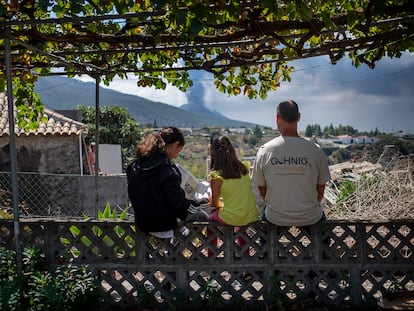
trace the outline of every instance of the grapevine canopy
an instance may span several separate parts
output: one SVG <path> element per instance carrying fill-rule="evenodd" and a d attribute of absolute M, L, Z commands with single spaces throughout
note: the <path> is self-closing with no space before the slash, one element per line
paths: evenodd
<path fill-rule="evenodd" d="M 0 92 L 6 87 L 6 37 L 10 42 L 11 70 L 15 92 L 28 92 L 39 75 L 60 74 L 74 75 L 87 74 L 107 84 L 116 76 L 127 79 L 127 74 L 135 74 L 138 78 L 137 86 L 152 86 L 163 90 L 168 83 L 184 91 L 192 84 L 188 70 L 204 70 L 214 74 L 214 84 L 222 92 L 232 95 L 244 94 L 250 98 L 265 98 L 269 91 L 277 89 L 280 81 L 289 81 L 292 68 L 288 65 L 290 60 L 328 55 L 333 65 L 342 57 L 350 57 L 355 65 L 365 64 L 372 68 L 383 57 L 399 57 L 403 51 L 414 51 L 414 1 L 410 0 L 245 0 L 189 0 L 185 1 L 147 0 L 85 0 L 21 0 L 1 1 L 0 2 Z"/>

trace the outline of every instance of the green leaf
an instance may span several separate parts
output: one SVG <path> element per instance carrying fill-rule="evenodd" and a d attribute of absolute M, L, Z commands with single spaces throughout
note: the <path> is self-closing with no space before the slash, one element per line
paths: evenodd
<path fill-rule="evenodd" d="M 175 16 L 175 20 L 178 26 L 179 25 L 185 25 L 187 16 L 187 10 L 181 9 L 182 10 L 178 10 Z"/>
<path fill-rule="evenodd" d="M 111 217 L 111 209 L 110 204 L 111 203 L 107 202 L 104 210 L 102 216 L 103 219 L 110 219 Z"/>
<path fill-rule="evenodd" d="M 111 215 L 111 219 L 117 219 L 118 218 L 116 208 L 114 208 Z M 108 203 L 109 205 L 109 202 Z"/>
<path fill-rule="evenodd" d="M 129 205 L 128 207 L 124 209 L 122 213 L 121 213 L 119 218 L 122 220 L 125 220 L 127 217 L 128 212 L 129 208 Z"/>
<path fill-rule="evenodd" d="M 6 6 L 2 3 L 0 3 L 0 16 L 5 16 L 7 14 L 7 10 Z"/>
<path fill-rule="evenodd" d="M 204 27 L 204 23 L 201 20 L 197 19 L 193 19 L 191 23 L 190 31 L 191 33 L 191 37 L 193 37 L 199 34 Z"/>
<path fill-rule="evenodd" d="M 42 11 L 47 11 L 49 3 L 49 0 L 39 0 L 39 6 Z"/>
<path fill-rule="evenodd" d="M 72 225 L 69 229 L 71 233 L 75 236 L 78 236 L 80 233 L 81 232 L 79 228 L 73 225 L 73 227 Z"/>

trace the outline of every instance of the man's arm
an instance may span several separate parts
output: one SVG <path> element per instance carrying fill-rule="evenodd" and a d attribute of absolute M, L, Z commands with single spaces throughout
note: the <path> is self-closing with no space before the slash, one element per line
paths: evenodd
<path fill-rule="evenodd" d="M 318 184 L 316 187 L 317 193 L 318 195 L 317 196 L 318 202 L 321 202 L 323 198 L 324 194 L 325 186 L 325 184 Z"/>
<path fill-rule="evenodd" d="M 267 188 L 266 186 L 258 186 L 259 192 L 262 198 L 264 199 L 266 194 Z"/>

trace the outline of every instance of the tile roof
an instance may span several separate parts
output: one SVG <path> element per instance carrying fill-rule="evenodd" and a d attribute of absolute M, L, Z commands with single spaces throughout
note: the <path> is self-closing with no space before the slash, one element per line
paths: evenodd
<path fill-rule="evenodd" d="M 17 136 L 42 135 L 79 135 L 83 132 L 87 132 L 87 125 L 67 117 L 63 115 L 45 107 L 44 110 L 44 114 L 47 118 L 46 123 L 40 123 L 37 129 L 26 132 L 22 129 L 18 127 L 17 122 L 15 122 L 15 133 Z M 4 135 L 9 135 L 9 129 L 8 106 L 7 97 L 5 93 L 0 93 L 0 137 Z M 14 107 L 14 116 L 16 117 L 17 113 L 16 111 L 16 107 Z"/>

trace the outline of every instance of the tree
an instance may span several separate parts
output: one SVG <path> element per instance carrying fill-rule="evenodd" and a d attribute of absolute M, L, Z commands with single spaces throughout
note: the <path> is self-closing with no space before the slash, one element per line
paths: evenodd
<path fill-rule="evenodd" d="M 305 135 L 306 137 L 310 137 L 314 136 L 321 137 L 322 135 L 322 133 L 321 128 L 319 124 L 315 124 L 313 125 L 307 125 L 307 126 L 305 130 Z"/>
<path fill-rule="evenodd" d="M 263 134 L 263 132 L 261 128 L 261 126 L 260 128 L 257 124 L 253 129 L 253 131 L 254 137 L 259 139 L 262 138 Z"/>
<path fill-rule="evenodd" d="M 305 131 L 305 136 L 308 137 L 312 137 L 313 133 L 313 129 L 311 125 L 307 125 Z"/>
<path fill-rule="evenodd" d="M 99 119 L 100 119 L 99 132 L 99 143 L 110 144 L 120 144 L 122 152 L 122 160 L 124 168 L 134 157 L 136 145 L 142 138 L 145 135 L 145 131 L 141 128 L 132 115 L 128 112 L 126 108 L 117 106 L 105 106 L 100 108 Z M 88 142 L 96 141 L 95 132 L 96 128 L 95 111 L 95 107 L 82 106 L 78 106 L 78 108 L 82 113 L 83 122 L 88 125 Z"/>
<path fill-rule="evenodd" d="M 11 0 L 0 2 L 0 58 L 2 63 L 6 63 L 6 56 L 11 56 L 11 67 L 19 111 L 25 105 L 31 105 L 35 113 L 41 106 L 39 99 L 30 95 L 37 75 L 48 75 L 52 68 L 69 75 L 86 74 L 108 84 L 116 75 L 124 79 L 129 72 L 139 76 L 138 86 L 152 86 L 163 90 L 168 83 L 184 91 L 192 84 L 188 71 L 192 69 L 205 70 L 214 74 L 214 85 L 221 91 L 230 95 L 244 94 L 250 98 L 266 98 L 269 91 L 277 89 L 281 81 L 289 81 L 292 67 L 287 64 L 290 60 L 326 55 L 330 57 L 332 65 L 345 56 L 352 58 L 354 66 L 365 64 L 372 68 L 383 57 L 399 57 L 403 51 L 413 51 L 414 15 L 414 2 L 410 0 L 390 0 L 386 1 L 364 0 L 315 1 L 291 0 L 269 1 L 222 0 L 152 1 L 145 0 L 131 1 L 66 0 L 52 1 Z M 0 91 L 4 91 L 6 78 L 5 69 L 0 67 Z M 26 110 L 25 119 L 35 120 L 37 115 Z M 12 52 L 8 54 L 5 45 L 10 39 Z M 24 104 L 22 95 L 29 101 Z"/>
<path fill-rule="evenodd" d="M 325 127 L 323 131 L 325 136 L 326 137 L 333 136 L 337 135 L 337 134 L 334 127 L 332 123 L 330 125 Z"/>

